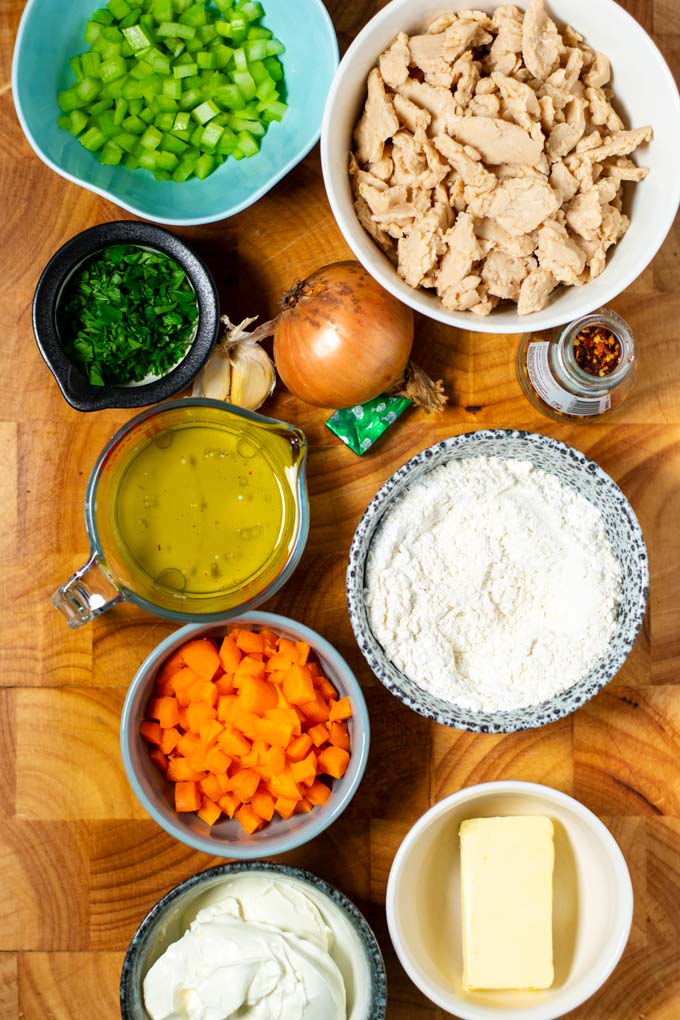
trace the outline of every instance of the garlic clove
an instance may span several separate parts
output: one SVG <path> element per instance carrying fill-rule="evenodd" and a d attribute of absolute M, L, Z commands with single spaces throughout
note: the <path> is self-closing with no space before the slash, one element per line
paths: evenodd
<path fill-rule="evenodd" d="M 230 402 L 236 406 L 251 410 L 257 410 L 272 393 L 276 383 L 276 375 L 273 361 L 259 343 L 246 340 L 242 340 L 230 348 L 229 355 L 231 362 L 231 377 Z"/>
<path fill-rule="evenodd" d="M 217 345 L 194 382 L 192 390 L 192 396 L 201 396 L 226 401 L 230 401 L 231 379 L 231 356 L 222 346 Z"/>

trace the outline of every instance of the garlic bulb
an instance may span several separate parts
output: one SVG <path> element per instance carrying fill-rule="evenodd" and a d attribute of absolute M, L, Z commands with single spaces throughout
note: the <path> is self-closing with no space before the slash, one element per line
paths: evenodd
<path fill-rule="evenodd" d="M 247 327 L 256 321 L 257 317 L 247 318 L 237 325 L 232 324 L 227 315 L 221 318 L 226 331 L 224 336 L 217 344 L 194 383 L 192 391 L 192 396 L 203 396 L 225 401 L 247 410 L 257 410 L 272 393 L 276 384 L 276 375 L 273 361 L 261 346 L 259 340 L 270 334 L 260 328 L 251 333 L 247 332 Z"/>

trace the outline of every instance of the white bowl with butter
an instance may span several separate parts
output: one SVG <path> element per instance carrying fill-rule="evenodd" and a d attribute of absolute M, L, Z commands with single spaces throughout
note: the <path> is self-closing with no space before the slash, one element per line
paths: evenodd
<path fill-rule="evenodd" d="M 549 787 L 526 782 L 500 781 L 468 787 L 434 805 L 413 826 L 401 844 L 391 868 L 387 892 L 387 918 L 391 938 L 400 961 L 415 984 L 434 1003 L 463 1020 L 557 1020 L 589 998 L 611 975 L 627 943 L 632 921 L 633 895 L 629 872 L 620 848 L 603 823 L 578 801 Z M 470 973 L 478 983 L 513 980 L 503 959 L 503 938 L 490 939 L 490 931 L 503 932 L 493 916 L 493 895 L 498 898 L 500 914 L 507 907 L 517 912 L 514 934 L 518 959 L 533 959 L 541 988 L 473 988 Z M 545 822 L 516 832 L 507 822 L 504 828 L 463 826 L 464 849 L 461 854 L 461 824 L 475 819 L 518 819 L 541 816 Z M 521 888 L 504 888 L 514 873 Z M 546 924 L 552 928 L 552 947 L 546 946 Z M 517 985 L 532 971 L 519 967 Z M 524 838 L 526 859 L 516 856 Z M 552 823 L 551 839 L 546 836 L 546 819 Z M 552 899 L 549 903 L 549 875 L 552 870 Z M 504 843 L 505 853 L 492 852 Z M 553 972 L 548 967 L 551 947 Z M 525 895 L 526 912 L 520 910 Z"/>

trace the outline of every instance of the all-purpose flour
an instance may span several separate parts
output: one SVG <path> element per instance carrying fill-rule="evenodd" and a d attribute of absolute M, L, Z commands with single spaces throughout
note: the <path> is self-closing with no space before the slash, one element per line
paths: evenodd
<path fill-rule="evenodd" d="M 442 464 L 421 477 L 395 501 L 373 537 L 367 564 L 367 602 L 370 627 L 394 665 L 427 691 L 472 710 L 508 710 L 538 703 L 569 687 L 585 675 L 607 647 L 613 632 L 621 573 L 605 533 L 602 517 L 593 505 L 554 476 L 523 461 L 476 457 Z"/>

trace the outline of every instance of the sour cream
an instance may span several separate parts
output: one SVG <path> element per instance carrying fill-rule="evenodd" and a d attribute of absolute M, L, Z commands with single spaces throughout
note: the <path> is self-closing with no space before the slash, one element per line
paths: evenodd
<path fill-rule="evenodd" d="M 212 901 L 201 909 L 182 938 L 171 944 L 146 974 L 143 987 L 145 1006 L 152 1020 L 272 1020 L 346 1020 L 346 993 L 343 977 L 331 954 L 335 936 L 316 905 L 297 885 L 280 878 L 242 874 L 226 881 L 211 897 Z"/>

